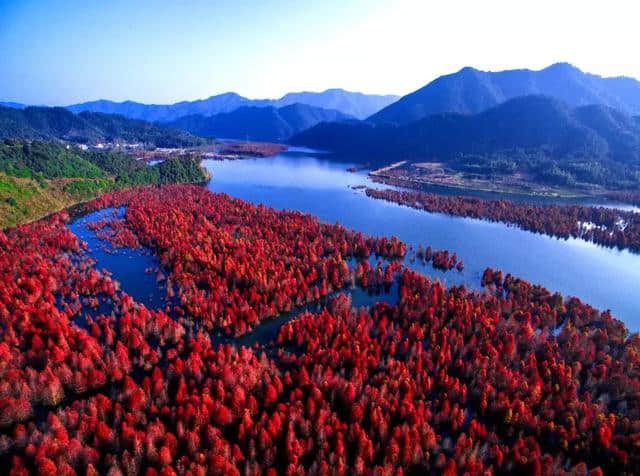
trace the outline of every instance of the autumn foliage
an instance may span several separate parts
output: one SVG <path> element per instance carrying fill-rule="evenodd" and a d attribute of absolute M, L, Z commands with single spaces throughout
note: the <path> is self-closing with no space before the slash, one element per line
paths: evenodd
<path fill-rule="evenodd" d="M 516 225 L 525 230 L 561 238 L 578 238 L 608 247 L 616 247 L 640 253 L 640 214 L 629 211 L 624 211 L 613 208 L 576 205 L 539 205 L 513 202 L 508 200 L 495 200 L 458 196 L 449 196 L 417 191 L 404 191 L 388 189 L 382 190 L 368 188 L 364 191 L 369 197 L 386 200 L 430 212 L 443 213 L 456 216 L 476 218 Z M 627 200 L 632 200 L 638 196 L 629 194 Z"/>
<path fill-rule="evenodd" d="M 347 261 L 353 259 L 365 262 L 372 254 L 390 259 L 404 256 L 407 246 L 395 238 L 371 238 L 337 225 L 322 224 L 315 217 L 294 211 L 279 212 L 263 206 L 258 206 L 220 194 L 213 194 L 198 186 L 168 186 L 161 189 L 141 189 L 134 194 L 123 192 L 103 196 L 87 207 L 127 206 L 124 221 L 114 220 L 99 224 L 103 235 L 119 245 L 135 245 L 138 241 L 153 250 L 168 273 L 168 280 L 178 288 L 180 313 L 197 319 L 198 324 L 209 330 L 220 330 L 226 334 L 243 335 L 264 320 L 316 300 L 354 280 Z"/>
<path fill-rule="evenodd" d="M 638 206 L 640 206 L 640 192 L 634 191 L 619 191 L 615 192 L 610 192 L 606 194 L 607 197 L 614 200 L 617 200 Z"/>
<path fill-rule="evenodd" d="M 483 293 L 456 287 L 448 288 L 396 263 L 370 265 L 369 254 L 391 257 L 404 254 L 404 245 L 396 240 L 372 239 L 295 212 L 278 212 L 191 187 L 167 187 L 105 197 L 89 207 L 127 206 L 123 222 L 96 227 L 113 237 L 129 232 L 158 255 L 166 275 L 178 287 L 178 311 L 150 310 L 136 302 L 82 252 L 83 244 L 65 227 L 66 213 L 0 234 L 0 456 L 9 474 L 246 474 L 253 475 L 292 474 L 568 474 L 637 473 L 640 469 L 640 340 L 609 315 L 499 271 L 487 269 L 482 276 Z M 215 343 L 217 331 L 242 334 L 274 314 L 322 296 L 325 290 L 342 288 L 351 279 L 366 285 L 399 281 L 398 302 L 354 309 L 348 294 L 339 294 L 317 313 L 305 312 L 281 326 L 274 341 L 251 348 Z"/>

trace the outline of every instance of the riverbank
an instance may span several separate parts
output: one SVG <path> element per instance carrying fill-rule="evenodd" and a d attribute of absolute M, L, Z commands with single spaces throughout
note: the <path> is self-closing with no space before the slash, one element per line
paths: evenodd
<path fill-rule="evenodd" d="M 635 253 L 640 253 L 640 214 L 611 208 L 576 205 L 542 205 L 519 203 L 506 200 L 487 200 L 473 197 L 447 196 L 417 191 L 383 190 L 366 188 L 365 192 L 368 197 L 384 200 L 432 213 L 443 213 L 453 216 L 467 217 L 504 223 L 508 225 L 515 225 L 525 230 L 563 239 L 576 238 L 604 246 L 621 249 L 627 249 Z"/>
<path fill-rule="evenodd" d="M 462 273 L 443 272 L 406 260 L 405 265 L 442 281 L 448 285 L 464 285 L 474 290 L 486 265 L 501 269 L 567 295 L 576 296 L 603 309 L 610 308 L 614 315 L 625 320 L 634 331 L 640 329 L 637 317 L 637 293 L 640 280 L 640 255 L 601 246 L 578 239 L 559 239 L 523 230 L 518 227 L 478 219 L 454 217 L 438 213 L 430 213 L 366 196 L 361 187 L 377 188 L 365 172 L 350 173 L 345 170 L 354 163 L 336 161 L 329 157 L 288 152 L 267 160 L 231 161 L 204 161 L 203 165 L 212 171 L 214 178 L 208 185 L 209 189 L 259 204 L 281 209 L 297 210 L 317 216 L 325 223 L 337 223 L 373 236 L 395 235 L 415 250 L 421 245 L 431 245 L 433 249 L 449 249 L 464 260 L 465 267 Z M 551 199 L 521 200 L 520 203 L 553 204 L 566 204 L 565 200 Z M 599 201 L 574 199 L 567 204 L 593 205 Z M 476 194 L 482 198 L 517 200 L 509 196 L 491 196 Z"/>
<path fill-rule="evenodd" d="M 525 197 L 571 199 L 587 198 L 592 197 L 597 198 L 606 197 L 610 192 L 600 188 L 587 188 L 573 189 L 566 187 L 550 186 L 538 183 L 532 180 L 524 174 L 520 174 L 486 177 L 476 175 L 472 176 L 450 171 L 441 163 L 431 162 L 410 163 L 406 160 L 373 170 L 369 174 L 373 181 L 388 185 L 420 190 L 429 186 L 443 187 L 463 193 L 468 191 L 501 194 L 518 195 Z"/>
<path fill-rule="evenodd" d="M 22 224 L 30 223 L 67 208 L 78 206 L 103 194 L 114 190 L 131 188 L 142 185 L 157 185 L 171 183 L 187 183 L 204 184 L 212 178 L 210 171 L 198 164 L 197 168 L 189 166 L 189 161 L 186 157 L 182 160 L 177 159 L 155 166 L 153 170 L 141 176 L 142 182 L 124 182 L 113 176 L 108 175 L 98 178 L 67 177 L 54 179 L 17 177 L 0 172 L 0 229 L 6 229 Z M 177 160 L 181 163 L 172 163 Z"/>
<path fill-rule="evenodd" d="M 141 150 L 134 155 L 136 159 L 147 162 L 154 162 L 187 155 L 193 155 L 203 159 L 218 160 L 241 160 L 257 158 L 268 158 L 284 152 L 288 149 L 287 145 L 272 143 L 246 142 L 222 140 L 209 145 L 187 148 L 159 148 L 152 150 Z"/>
<path fill-rule="evenodd" d="M 78 179 L 78 178 L 50 180 L 39 182 L 33 179 L 13 177 L 0 173 L 0 228 L 4 229 L 18 225 L 32 222 L 95 197 L 98 194 L 86 196 L 84 192 L 79 189 L 83 188 L 87 189 L 86 185 L 90 182 L 96 185 L 95 190 L 102 190 L 103 183 L 96 180 Z M 75 182 L 83 185 L 74 187 L 69 185 Z M 78 188 L 76 193 L 69 191 Z"/>

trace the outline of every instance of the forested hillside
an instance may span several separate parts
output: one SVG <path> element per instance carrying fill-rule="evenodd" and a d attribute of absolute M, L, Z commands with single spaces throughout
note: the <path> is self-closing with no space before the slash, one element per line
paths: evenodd
<path fill-rule="evenodd" d="M 209 117 L 198 115 L 184 117 L 169 124 L 175 128 L 184 130 L 203 137 L 215 137 L 229 139 L 247 139 L 257 141 L 285 142 L 293 135 L 323 122 L 343 121 L 355 119 L 336 110 L 330 110 L 299 104 L 295 104 L 279 108 L 271 107 L 241 107 L 231 112 L 217 114 Z"/>
<path fill-rule="evenodd" d="M 206 141 L 189 133 L 165 126 L 127 118 L 119 115 L 85 112 L 76 115 L 64 108 L 30 107 L 23 109 L 0 107 L 0 138 L 8 138 L 34 140 L 47 140 L 58 139 L 76 143 L 90 144 L 119 142 L 126 143 L 140 143 L 157 147 L 189 147 L 204 144 Z"/>
<path fill-rule="evenodd" d="M 518 171 L 529 174 L 535 179 L 551 183 L 568 185 L 579 182 L 618 188 L 637 187 L 640 182 L 640 127 L 637 121 L 621 112 L 606 106 L 591 105 L 572 109 L 560 101 L 544 96 L 526 96 L 511 100 L 476 115 L 449 114 L 435 114 L 405 125 L 396 125 L 387 123 L 375 125 L 367 122 L 320 124 L 291 138 L 291 143 L 326 150 L 358 158 L 372 165 L 389 163 L 399 160 L 445 162 L 458 170 L 470 173 L 505 173 Z"/>
<path fill-rule="evenodd" d="M 573 107 L 585 106 L 594 104 L 612 107 L 631 115 L 640 114 L 640 82 L 632 78 L 622 77 L 608 78 L 586 73 L 568 63 L 557 63 L 539 71 L 524 69 L 493 72 L 466 67 L 455 73 L 439 77 L 425 86 L 403 97 L 371 116 L 369 120 L 376 123 L 388 122 L 405 124 L 433 114 L 451 112 L 467 114 L 476 114 L 515 97 L 530 95 L 546 95 L 562 101 Z"/>
<path fill-rule="evenodd" d="M 91 198 L 105 192 L 131 186 L 173 183 L 190 183 L 203 181 L 208 177 L 196 158 L 189 155 L 167 160 L 154 166 L 150 166 L 127 155 L 115 152 L 86 152 L 74 147 L 68 147 L 55 143 L 6 140 L 0 144 L 0 227 L 10 226 L 42 216 L 77 202 Z"/>

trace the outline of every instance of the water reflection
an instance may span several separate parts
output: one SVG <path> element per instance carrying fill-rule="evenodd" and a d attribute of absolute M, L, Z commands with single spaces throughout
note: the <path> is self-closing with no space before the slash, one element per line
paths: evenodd
<path fill-rule="evenodd" d="M 137 301 L 151 309 L 164 308 L 165 304 L 166 290 L 166 283 L 156 283 L 156 273 L 145 272 L 151 268 L 156 268 L 160 266 L 159 260 L 146 249 L 114 248 L 109 242 L 98 238 L 96 232 L 87 228 L 87 224 L 100 220 L 113 217 L 120 218 L 124 217 L 124 208 L 106 208 L 79 218 L 67 225 L 70 230 L 80 239 L 88 243 L 87 253 L 96 261 L 95 269 L 106 269 L 111 273 L 113 278 L 120 283 L 123 290 Z"/>
<path fill-rule="evenodd" d="M 488 266 L 498 268 L 567 295 L 574 295 L 601 309 L 611 309 L 616 316 L 623 319 L 632 330 L 640 330 L 640 318 L 637 314 L 637 296 L 640 289 L 640 256 L 628 252 L 605 248 L 576 239 L 563 240 L 532 233 L 502 224 L 425 212 L 399 205 L 366 197 L 363 192 L 351 187 L 364 185 L 380 187 L 369 180 L 365 171 L 350 173 L 345 170 L 354 164 L 332 162 L 319 155 L 311 156 L 304 152 L 297 151 L 266 159 L 234 161 L 205 161 L 205 165 L 214 175 L 208 186 L 211 190 L 221 192 L 256 203 L 262 203 L 280 209 L 295 209 L 314 214 L 326 223 L 337 223 L 374 235 L 395 235 L 415 248 L 420 244 L 456 252 L 465 264 L 464 272 L 451 271 L 444 273 L 406 259 L 406 265 L 440 279 L 447 284 L 464 284 L 469 287 L 478 288 L 482 271 Z"/>
<path fill-rule="evenodd" d="M 217 162 L 208 160 L 205 164 L 214 175 L 208 186 L 211 190 L 225 192 L 236 197 L 278 208 L 296 209 L 316 215 L 324 222 L 337 223 L 373 235 L 396 235 L 415 250 L 420 244 L 456 252 L 466 265 L 462 274 L 454 270 L 445 273 L 415 261 L 405 260 L 406 265 L 442 281 L 446 284 L 462 284 L 478 289 L 482 271 L 488 266 L 498 268 L 567 295 L 574 295 L 601 309 L 611 308 L 615 316 L 623 319 L 631 330 L 640 330 L 640 318 L 637 314 L 637 296 L 640 289 L 640 256 L 628 252 L 604 248 L 576 239 L 564 240 L 531 233 L 502 224 L 425 212 L 383 201 L 368 198 L 361 190 L 353 190 L 354 186 L 372 185 L 365 172 L 350 173 L 345 170 L 353 164 L 331 162 L 319 156 L 310 157 L 304 150 L 267 159 Z M 107 209 L 90 214 L 71 223 L 69 227 L 78 237 L 88 243 L 90 255 L 97 261 L 97 267 L 108 269 L 126 292 L 135 299 L 151 308 L 164 308 L 166 291 L 164 283 L 158 284 L 154 273 L 146 273 L 145 269 L 159 267 L 158 259 L 143 250 L 114 249 L 109 243 L 98 239 L 95 233 L 86 227 L 87 223 L 110 216 L 115 210 Z M 263 332 L 271 337 L 278 323 L 264 327 Z M 371 303 L 356 293 L 354 304 Z M 117 215 L 122 216 L 123 210 L 118 208 Z"/>

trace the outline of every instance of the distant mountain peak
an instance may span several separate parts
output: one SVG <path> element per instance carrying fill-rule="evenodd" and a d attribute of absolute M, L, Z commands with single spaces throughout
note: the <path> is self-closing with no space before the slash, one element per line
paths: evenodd
<path fill-rule="evenodd" d="M 557 98 L 537 94 L 516 97 L 476 114 L 436 113 L 406 124 L 374 123 L 368 122 L 319 124 L 293 137 L 291 144 L 331 151 L 373 163 L 387 164 L 396 160 L 445 161 L 468 154 L 477 157 L 503 156 L 518 161 L 522 151 L 562 162 L 586 158 L 594 162 L 616 161 L 622 166 L 638 167 L 640 163 L 640 122 L 614 108 L 601 105 L 589 105 L 572 108 Z M 589 179 L 602 180 L 601 176 L 592 175 Z"/>
<path fill-rule="evenodd" d="M 556 62 L 545 68 L 542 70 L 548 70 L 569 71 L 573 71 L 582 72 L 581 70 L 572 64 L 568 62 Z"/>
<path fill-rule="evenodd" d="M 280 107 L 295 103 L 301 103 L 325 109 L 333 109 L 356 118 L 363 119 L 378 111 L 399 98 L 395 96 L 371 95 L 358 92 L 353 92 L 338 88 L 334 88 L 319 92 L 312 92 L 306 91 L 289 93 L 274 102 L 274 105 Z"/>
<path fill-rule="evenodd" d="M 481 71 L 477 69 L 470 66 L 465 66 L 458 71 L 458 74 L 473 74 L 481 72 Z"/>
<path fill-rule="evenodd" d="M 27 107 L 27 106 L 21 103 L 13 102 L 7 101 L 9 102 L 0 102 L 0 106 L 9 108 L 18 109 L 23 109 Z"/>
<path fill-rule="evenodd" d="M 323 122 L 343 121 L 354 119 L 336 110 L 319 108 L 297 102 L 278 108 L 271 105 L 262 107 L 249 104 L 240 107 L 230 112 L 216 114 L 212 116 L 194 115 L 182 117 L 171 123 L 173 127 L 207 137 L 215 137 L 229 139 L 243 139 L 247 138 L 251 140 L 277 142 L 284 142 L 292 135 Z"/>
<path fill-rule="evenodd" d="M 231 91 L 226 92 L 215 95 L 210 96 L 206 99 L 211 99 L 227 97 L 241 98 L 246 99 L 246 98 L 235 92 Z M 185 102 L 190 102 L 188 101 L 182 101 Z"/>
<path fill-rule="evenodd" d="M 368 119 L 376 124 L 386 122 L 404 124 L 435 113 L 452 112 L 471 114 L 493 107 L 511 98 L 533 94 L 542 94 L 559 99 L 574 107 L 590 104 L 603 104 L 620 110 L 631 115 L 640 114 L 640 82 L 634 79 L 606 78 L 584 72 L 568 62 L 559 62 L 537 71 L 526 69 L 509 70 L 496 72 L 482 71 L 467 66 L 455 73 L 441 76 L 423 87 L 381 110 Z"/>
<path fill-rule="evenodd" d="M 209 116 L 232 111 L 242 106 L 265 107 L 269 106 L 280 107 L 295 103 L 299 103 L 328 110 L 337 110 L 344 114 L 362 119 L 367 117 L 397 100 L 398 96 L 386 95 L 374 95 L 348 91 L 338 88 L 333 88 L 320 92 L 303 91 L 289 93 L 278 99 L 249 99 L 231 91 L 192 101 L 183 101 L 168 105 L 144 104 L 131 101 L 117 102 L 105 100 L 94 101 L 68 106 L 69 111 L 76 112 L 88 111 L 121 114 L 126 117 L 156 122 L 171 122 L 181 117 L 197 115 Z"/>

